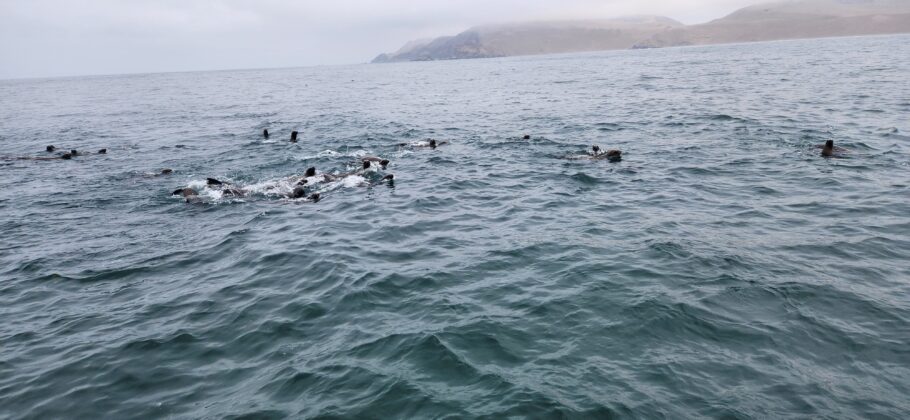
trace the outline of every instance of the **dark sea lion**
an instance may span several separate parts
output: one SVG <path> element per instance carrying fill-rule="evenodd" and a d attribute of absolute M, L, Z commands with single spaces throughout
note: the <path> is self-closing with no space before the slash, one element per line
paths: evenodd
<path fill-rule="evenodd" d="M 822 148 L 821 155 L 825 157 L 829 157 L 834 156 L 835 150 L 834 144 L 833 140 L 828 140 L 826 142 Z"/>
<path fill-rule="evenodd" d="M 434 139 L 427 139 L 427 144 L 423 144 L 419 143 L 416 144 L 412 143 L 399 143 L 398 146 L 408 146 L 416 148 L 422 148 L 426 147 L 434 149 L 438 146 L 449 144 L 445 141 L 439 142 Z"/>
<path fill-rule="evenodd" d="M 394 181 L 394 174 L 388 174 L 381 179 L 384 181 Z"/>
<path fill-rule="evenodd" d="M 173 170 L 168 168 L 164 168 L 166 169 L 162 169 L 160 173 L 162 175 L 169 175 L 173 173 Z"/>
<path fill-rule="evenodd" d="M 172 195 L 181 195 L 184 197 L 194 196 L 199 194 L 194 189 L 190 188 L 186 187 L 188 188 L 181 188 L 176 190 L 172 192 Z"/>
<path fill-rule="evenodd" d="M 292 131 L 291 135 L 290 142 L 295 143 L 299 140 L 297 140 L 298 135 L 298 131 Z"/>
<path fill-rule="evenodd" d="M 101 149 L 96 153 L 101 154 L 105 154 L 107 153 L 107 149 Z"/>
<path fill-rule="evenodd" d="M 299 186 L 307 185 L 308 181 L 307 179 L 303 179 L 299 181 L 298 181 L 296 185 Z"/>
<path fill-rule="evenodd" d="M 610 149 L 612 150 L 609 150 L 605 153 L 606 159 L 610 161 L 611 162 L 618 162 L 622 160 L 622 153 L 620 150 L 614 149 Z"/>
<path fill-rule="evenodd" d="M 201 201 L 196 190 L 191 188 L 182 188 L 174 191 L 171 195 L 179 195 L 185 198 L 186 203 L 197 203 Z"/>
<path fill-rule="evenodd" d="M 310 200 L 315 203 L 320 201 L 321 197 L 319 193 L 315 193 L 310 196 Z"/>
<path fill-rule="evenodd" d="M 267 129 L 264 129 L 263 132 L 263 137 L 266 139 L 270 138 L 269 137 L 269 133 Z"/>
<path fill-rule="evenodd" d="M 49 152 L 54 152 L 56 149 L 56 147 L 52 145 L 48 145 L 46 148 L 46 151 Z"/>
<path fill-rule="evenodd" d="M 316 169 L 315 167 L 311 167 L 307 169 L 305 173 L 305 177 L 312 177 L 316 175 Z"/>
<path fill-rule="evenodd" d="M 523 137 L 524 140 L 530 140 L 531 138 L 531 136 L 527 134 L 526 133 Z"/>
<path fill-rule="evenodd" d="M 79 155 L 79 152 L 75 149 L 74 149 L 70 151 L 70 155 L 74 157 Z"/>
<path fill-rule="evenodd" d="M 227 188 L 223 190 L 222 189 L 222 194 L 226 196 L 241 197 L 245 196 L 246 194 L 243 190 L 236 188 Z"/>
<path fill-rule="evenodd" d="M 304 188 L 305 187 L 296 187 L 293 191 L 289 196 L 289 198 L 296 199 L 302 198 L 306 197 L 306 192 Z"/>
<path fill-rule="evenodd" d="M 367 161 L 379 164 L 381 169 L 386 169 L 390 162 L 388 159 L 383 159 L 378 157 L 370 156 L 369 157 L 365 157 L 360 160 L 365 161 Z"/>
<path fill-rule="evenodd" d="M 216 185 L 223 185 L 225 184 L 221 181 L 213 178 L 207 178 L 207 185 L 213 186 Z"/>
<path fill-rule="evenodd" d="M 68 153 L 64 153 L 60 158 L 64 160 L 68 160 L 72 159 L 72 154 Z"/>
<path fill-rule="evenodd" d="M 611 162 L 616 162 L 621 161 L 622 157 L 621 158 L 622 152 L 617 149 L 612 149 L 602 152 L 600 147 L 596 145 L 592 145 L 593 159 L 605 159 Z"/>
<path fill-rule="evenodd" d="M 367 160 L 368 161 L 363 161 L 362 168 L 365 170 L 370 168 L 371 166 L 371 162 Z"/>
<path fill-rule="evenodd" d="M 186 188 L 181 188 L 176 190 L 172 192 L 172 195 L 179 195 L 186 198 L 191 197 L 198 196 L 198 192 L 194 189 L 193 188 L 185 187 Z"/>
<path fill-rule="evenodd" d="M 824 145 L 820 145 L 815 147 L 821 148 L 821 155 L 824 157 L 842 157 L 842 154 L 848 152 L 847 149 L 835 146 L 833 140 L 828 140 Z"/>

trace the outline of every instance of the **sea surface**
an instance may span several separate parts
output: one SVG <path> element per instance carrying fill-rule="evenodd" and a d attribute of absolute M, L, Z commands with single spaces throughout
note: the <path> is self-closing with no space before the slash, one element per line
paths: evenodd
<path fill-rule="evenodd" d="M 3 419 L 100 418 L 376 418 L 906 418 L 910 413 L 910 36 L 886 36 L 442 62 L 0 81 L 0 414 Z M 322 201 L 285 199 L 294 179 L 310 166 L 330 175 L 358 169 L 362 156 L 386 157 L 392 164 L 337 181 L 307 185 Z M 46 147 L 109 152 L 63 160 L 21 160 L 16 157 L 53 157 Z M 623 150 L 623 162 L 584 159 L 594 144 Z M 245 197 L 230 197 L 204 184 L 209 176 L 250 191 Z M 824 159 L 816 146 L 830 139 L 846 151 Z M 192 204 L 170 192 L 188 185 L 201 193 Z M 434 149 L 416 146 L 431 138 L 449 143 Z M 292 129 L 301 132 L 298 144 L 287 142 Z"/>

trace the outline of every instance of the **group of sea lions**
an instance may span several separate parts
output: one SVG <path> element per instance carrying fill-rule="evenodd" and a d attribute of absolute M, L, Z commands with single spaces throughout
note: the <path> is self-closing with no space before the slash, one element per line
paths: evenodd
<path fill-rule="evenodd" d="M 293 189 L 289 192 L 271 191 L 267 195 L 276 196 L 288 199 L 297 200 L 303 199 L 312 202 L 318 202 L 321 198 L 321 193 L 310 191 L 316 188 L 317 184 L 339 181 L 349 177 L 365 175 L 367 171 L 377 167 L 384 170 L 390 162 L 388 160 L 370 156 L 361 158 L 362 165 L 360 169 L 348 172 L 335 174 L 325 173 L 318 173 L 315 167 L 308 168 L 303 175 L 295 175 L 282 180 L 284 185 L 292 185 Z M 241 198 L 249 196 L 256 192 L 251 187 L 239 185 L 213 178 L 206 178 L 206 188 L 217 191 L 223 196 L 235 198 Z M 200 203 L 199 191 L 190 187 L 184 187 L 173 191 L 172 195 L 182 196 L 189 203 Z M 370 186 L 386 182 L 390 185 L 394 185 L 394 174 L 386 174 L 379 180 L 372 182 L 365 182 L 366 185 Z M 378 162 L 377 166 L 372 162 Z"/>
<path fill-rule="evenodd" d="M 96 154 L 101 155 L 107 154 L 107 149 L 99 149 L 96 153 L 88 152 L 83 152 L 73 149 L 67 152 L 57 152 L 55 156 L 36 156 L 14 157 L 4 157 L 5 160 L 42 160 L 40 161 L 49 160 L 70 160 L 76 157 L 85 156 Z M 48 153 L 55 153 L 58 149 L 52 145 L 47 145 L 45 151 Z"/>
<path fill-rule="evenodd" d="M 321 198 L 321 193 L 311 191 L 317 184 L 337 181 L 353 176 L 362 176 L 372 169 L 386 170 L 391 161 L 379 157 L 368 156 L 360 158 L 361 168 L 349 172 L 333 174 L 327 173 L 318 173 L 315 167 L 308 168 L 302 176 L 291 176 L 283 181 L 293 186 L 293 190 L 273 194 L 290 199 L 305 199 L 312 202 L 318 202 Z M 225 182 L 212 178 L 207 178 L 206 187 L 220 192 L 222 196 L 237 197 L 245 197 L 253 193 L 250 188 Z M 566 157 L 571 159 L 605 160 L 611 162 L 622 162 L 622 151 L 617 149 L 602 150 L 598 145 L 593 145 L 586 155 Z M 70 160 L 76 157 L 95 154 L 102 155 L 107 154 L 107 149 L 100 149 L 96 153 L 82 152 L 74 149 L 67 152 L 60 152 L 53 156 L 4 158 L 16 160 Z M 825 144 L 816 147 L 821 149 L 821 155 L 826 158 L 841 156 L 847 150 L 836 146 L 833 140 L 827 140 Z M 401 143 L 397 146 L 434 149 L 449 143 L 430 138 L 423 141 L 412 143 Z M 182 196 L 189 203 L 200 202 L 199 191 L 187 186 L 173 191 L 172 195 Z M 374 176 L 374 182 L 362 182 L 366 185 L 373 185 L 388 182 L 391 186 L 394 182 L 394 174 L 387 174 L 378 179 Z M 167 176 L 173 173 L 173 169 L 165 168 L 151 176 Z M 290 141 L 296 143 L 298 139 L 298 131 L 292 131 Z M 48 145 L 45 150 L 48 153 L 55 153 L 58 149 L 52 145 Z M 269 138 L 269 131 L 265 128 L 262 133 L 264 138 Z M 524 134 L 522 140 L 530 140 L 532 136 Z"/>
<path fill-rule="evenodd" d="M 354 185 L 372 186 L 382 183 L 394 184 L 394 174 L 386 174 L 380 177 L 374 173 L 380 171 L 385 171 L 390 163 L 388 159 L 372 156 L 366 156 L 359 159 L 359 168 L 355 170 L 341 173 L 319 173 L 315 167 L 308 168 L 303 175 L 295 175 L 273 182 L 273 186 L 263 188 L 262 186 L 245 186 L 213 178 L 207 178 L 204 188 L 216 192 L 223 197 L 242 198 L 257 194 L 294 200 L 304 200 L 312 202 L 319 202 L 323 195 L 317 190 L 317 186 L 321 184 L 335 182 L 353 178 Z M 183 197 L 189 203 L 201 203 L 200 191 L 189 186 L 173 190 L 172 195 Z M 289 141 L 296 144 L 298 136 L 298 132 L 293 130 Z M 434 148 L 439 145 L 435 140 L 431 140 L 426 146 Z M 262 133 L 264 138 L 269 139 L 269 131 L 265 128 Z M 172 170 L 166 169 L 161 174 L 169 174 Z"/>
<path fill-rule="evenodd" d="M 325 173 L 318 173 L 315 167 L 308 168 L 302 176 L 292 176 L 284 180 L 286 184 L 293 185 L 293 191 L 273 194 L 284 198 L 296 200 L 303 199 L 314 203 L 320 201 L 321 193 L 311 191 L 317 184 L 338 181 L 351 176 L 362 176 L 372 168 L 385 170 L 390 163 L 388 159 L 372 156 L 360 158 L 362 168 L 353 171 L 335 174 Z M 207 178 L 206 187 L 220 192 L 222 196 L 242 198 L 250 195 L 254 192 L 248 187 L 233 184 L 213 178 Z M 618 149 L 603 150 L 599 145 L 593 145 L 587 154 L 579 156 L 569 156 L 568 159 L 604 160 L 613 163 L 622 161 L 622 151 Z M 189 203 L 200 203 L 199 191 L 190 187 L 184 187 L 173 191 L 172 195 L 182 196 Z M 397 146 L 407 146 L 415 148 L 428 148 L 433 149 L 449 143 L 444 141 L 438 141 L 432 138 L 413 143 L 401 143 Z M 836 157 L 847 150 L 834 146 L 833 140 L 829 140 L 823 145 L 816 146 L 822 149 L 821 155 L 825 157 Z M 387 174 L 377 181 L 364 183 L 367 185 L 374 185 L 385 182 L 394 185 L 394 174 Z M 296 143 L 298 136 L 298 132 L 293 130 L 290 141 Z M 163 169 L 160 174 L 167 175 L 172 173 L 172 169 Z M 267 129 L 263 131 L 263 137 L 268 138 L 270 134 Z M 522 140 L 531 140 L 531 135 L 523 135 Z"/>

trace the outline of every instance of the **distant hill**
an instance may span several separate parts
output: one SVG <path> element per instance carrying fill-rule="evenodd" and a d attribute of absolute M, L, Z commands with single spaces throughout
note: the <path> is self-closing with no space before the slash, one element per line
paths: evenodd
<path fill-rule="evenodd" d="M 398 52 L 380 55 L 373 62 L 406 61 L 416 61 L 495 57 L 628 48 L 637 42 L 667 30 L 685 27 L 680 23 L 668 18 L 648 16 L 591 21 L 556 21 L 482 26 L 473 28 L 454 36 L 442 37 L 427 41 L 409 43 Z"/>
<path fill-rule="evenodd" d="M 797 0 L 751 6 L 737 11 L 723 18 L 703 24 L 687 26 L 668 18 L 648 16 L 592 21 L 539 22 L 483 26 L 470 29 L 457 35 L 410 42 L 397 52 L 378 56 L 372 62 L 420 61 L 494 57 L 637 48 L 648 48 L 825 37 L 902 33 L 910 32 L 910 0 Z"/>

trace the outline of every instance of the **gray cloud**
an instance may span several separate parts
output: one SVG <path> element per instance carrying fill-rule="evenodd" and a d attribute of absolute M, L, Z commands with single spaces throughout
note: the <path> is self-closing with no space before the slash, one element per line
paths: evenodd
<path fill-rule="evenodd" d="M 696 23 L 719 17 L 757 0 L 471 0 L 449 1 L 405 0 L 330 0 L 326 1 L 250 0 L 0 0 L 0 78 L 243 68 L 275 67 L 366 62 L 378 53 L 395 50 L 407 40 L 455 33 L 478 24 L 547 19 L 602 18 L 638 14 L 661 14 L 689 23 Z"/>

